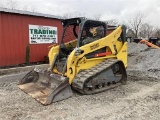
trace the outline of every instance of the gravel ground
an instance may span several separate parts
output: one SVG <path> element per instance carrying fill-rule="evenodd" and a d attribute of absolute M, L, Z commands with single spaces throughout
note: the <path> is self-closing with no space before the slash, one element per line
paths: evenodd
<path fill-rule="evenodd" d="M 21 79 L 26 73 L 22 73 L 14 74 L 10 75 L 0 76 L 0 120 L 44 120 L 105 120 L 160 120 L 160 82 L 159 71 L 157 72 L 160 68 L 159 64 L 158 66 L 160 56 L 156 49 L 147 49 L 144 45 L 138 46 L 131 43 L 129 46 L 129 65 L 127 69 L 128 76 L 128 80 L 127 85 L 123 85 L 106 91 L 98 94 L 90 95 L 82 95 L 74 91 L 74 95 L 70 98 L 60 102 L 54 103 L 48 106 L 44 106 L 42 105 L 20 90 L 17 86 L 18 79 Z M 130 47 L 134 45 L 136 47 Z M 157 57 L 153 56 L 157 54 Z"/>
<path fill-rule="evenodd" d="M 7 76 L 0 77 L 1 80 L 0 85 L 0 112 L 1 110 L 0 118 L 3 120 L 19 120 L 17 119 L 32 120 L 30 119 L 39 120 L 44 119 L 49 120 L 53 119 L 60 120 L 76 120 L 74 119 L 80 120 L 84 119 L 91 120 L 119 120 L 124 119 L 128 120 L 137 119 L 145 119 L 159 120 L 160 116 L 160 82 L 155 79 L 149 80 L 151 79 L 141 79 L 129 77 L 127 85 L 120 86 L 114 89 L 109 90 L 98 94 L 92 95 L 82 95 L 74 92 L 74 96 L 68 99 L 52 104 L 48 106 L 44 106 L 39 103 L 23 92 L 17 87 L 17 79 L 19 79 L 26 74 L 22 73 L 24 74 L 19 74 Z"/>
<path fill-rule="evenodd" d="M 127 70 L 129 75 L 133 76 L 137 76 L 146 77 L 144 76 L 153 77 L 159 79 L 160 77 L 160 49 L 155 49 L 146 47 L 146 45 L 142 44 L 131 43 L 127 46 L 129 47 L 128 50 L 128 68 Z"/>

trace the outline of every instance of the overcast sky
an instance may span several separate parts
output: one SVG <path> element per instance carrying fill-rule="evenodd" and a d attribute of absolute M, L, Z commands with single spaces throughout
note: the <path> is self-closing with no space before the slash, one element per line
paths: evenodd
<path fill-rule="evenodd" d="M 69 13 L 73 13 L 77 12 L 82 14 L 80 15 L 85 15 L 85 17 L 92 18 L 94 18 L 95 15 L 100 14 L 101 16 L 101 20 L 105 20 L 116 19 L 120 22 L 126 22 L 136 13 L 140 11 L 146 15 L 146 21 L 150 22 L 152 25 L 160 27 L 160 0 L 13 0 L 11 1 L 16 1 L 17 5 L 17 9 L 24 9 L 22 10 L 29 9 L 34 9 L 36 13 L 37 12 L 49 14 L 56 15 L 64 16 L 64 14 Z M 0 0 L 0 6 L 7 6 L 7 1 L 9 0 Z"/>

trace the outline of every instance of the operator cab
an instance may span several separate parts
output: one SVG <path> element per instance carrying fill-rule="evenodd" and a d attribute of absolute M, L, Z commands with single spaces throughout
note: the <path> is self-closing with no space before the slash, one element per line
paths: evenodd
<path fill-rule="evenodd" d="M 62 36 L 60 44 L 60 48 L 61 56 L 67 58 L 67 57 L 76 47 L 80 47 L 103 37 L 106 36 L 106 24 L 103 22 L 98 21 L 94 20 L 89 20 L 83 17 L 81 18 L 75 18 L 63 20 L 62 23 L 63 27 L 64 27 Z M 76 40 L 76 44 L 72 44 L 71 40 L 72 41 Z M 65 44 L 66 42 L 69 42 L 66 46 Z"/>
<path fill-rule="evenodd" d="M 104 37 L 105 35 L 106 37 L 106 24 L 102 22 L 93 20 L 86 20 L 84 23 L 81 31 L 82 31 L 80 34 L 80 38 L 78 46 L 79 46 L 79 47 L 90 43 L 96 40 Z"/>
<path fill-rule="evenodd" d="M 62 21 L 63 29 L 62 37 L 61 38 L 59 51 L 58 60 L 56 63 L 57 68 L 59 72 L 62 72 L 64 70 L 65 64 L 67 60 L 68 57 L 72 51 L 76 48 L 78 48 L 85 45 L 90 43 L 103 37 L 106 36 L 106 24 L 103 22 L 93 20 L 89 20 L 83 17 L 81 18 L 77 18 L 67 19 Z"/>

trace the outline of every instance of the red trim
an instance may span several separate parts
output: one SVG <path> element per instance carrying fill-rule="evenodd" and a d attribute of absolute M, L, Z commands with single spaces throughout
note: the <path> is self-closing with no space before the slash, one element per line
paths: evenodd
<path fill-rule="evenodd" d="M 113 53 L 111 52 L 105 52 L 103 53 L 99 53 L 94 55 L 94 57 L 100 57 L 108 55 L 111 55 Z"/>

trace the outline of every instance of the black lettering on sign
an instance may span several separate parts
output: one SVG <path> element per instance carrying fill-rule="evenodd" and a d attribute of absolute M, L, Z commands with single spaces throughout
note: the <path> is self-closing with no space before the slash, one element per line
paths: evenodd
<path fill-rule="evenodd" d="M 99 43 L 95 44 L 91 46 L 90 47 L 91 50 L 95 49 L 99 47 Z"/>

